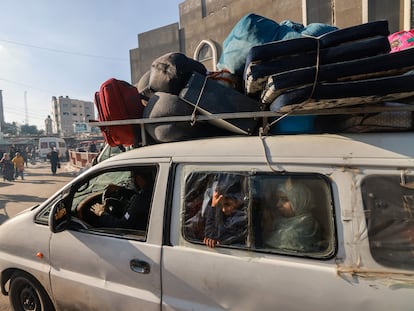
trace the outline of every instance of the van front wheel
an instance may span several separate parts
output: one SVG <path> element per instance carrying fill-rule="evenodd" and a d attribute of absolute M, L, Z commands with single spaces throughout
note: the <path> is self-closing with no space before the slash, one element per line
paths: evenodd
<path fill-rule="evenodd" d="M 11 277 L 10 284 L 9 299 L 11 307 L 15 311 L 26 311 L 30 310 L 37 311 L 45 311 L 54 310 L 52 303 L 47 293 L 40 283 L 35 279 L 29 275 L 25 273 L 21 272 L 17 272 Z"/>

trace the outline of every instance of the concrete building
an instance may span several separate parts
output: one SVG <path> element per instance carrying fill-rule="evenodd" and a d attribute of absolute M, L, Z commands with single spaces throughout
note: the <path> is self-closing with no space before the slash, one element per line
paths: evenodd
<path fill-rule="evenodd" d="M 278 22 L 289 20 L 306 25 L 315 22 L 330 24 L 343 28 L 385 18 L 389 23 L 389 29 L 391 33 L 401 30 L 414 29 L 412 11 L 413 13 L 414 0 L 272 0 L 186 0 L 179 4 L 180 22 L 152 30 L 145 33 L 138 34 L 138 48 L 130 50 L 131 83 L 136 84 L 145 72 L 149 70 L 154 59 L 168 52 L 181 52 L 204 63 L 208 70 L 214 70 L 222 50 L 222 43 L 237 22 L 246 14 L 253 13 L 263 16 Z"/>
<path fill-rule="evenodd" d="M 59 136 L 64 137 L 72 136 L 75 132 L 75 124 L 87 122 L 95 118 L 94 102 L 91 102 L 74 99 L 67 97 L 60 96 L 58 97 L 52 97 L 53 128 L 53 132 L 58 134 Z"/>

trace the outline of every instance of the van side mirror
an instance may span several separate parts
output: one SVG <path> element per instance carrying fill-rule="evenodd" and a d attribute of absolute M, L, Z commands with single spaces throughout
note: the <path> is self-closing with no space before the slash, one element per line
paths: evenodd
<path fill-rule="evenodd" d="M 70 217 L 70 215 L 66 206 L 65 202 L 65 198 L 63 198 L 57 202 L 53 207 L 50 213 L 49 218 L 49 225 L 51 232 L 55 233 L 64 231 L 69 223 Z"/>

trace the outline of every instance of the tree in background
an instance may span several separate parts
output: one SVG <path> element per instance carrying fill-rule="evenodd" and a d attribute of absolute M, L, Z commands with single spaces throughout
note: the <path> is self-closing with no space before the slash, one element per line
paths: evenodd
<path fill-rule="evenodd" d="M 20 128 L 20 135 L 36 135 L 43 134 L 44 131 L 42 130 L 38 130 L 36 126 L 32 125 L 21 125 Z"/>
<path fill-rule="evenodd" d="M 13 123 L 4 123 L 2 130 L 4 134 L 17 135 L 19 130 L 17 125 L 16 122 L 11 122 Z"/>
<path fill-rule="evenodd" d="M 40 135 L 44 134 L 44 130 L 38 130 L 36 126 L 32 125 L 23 125 L 19 126 L 16 122 L 11 122 L 13 123 L 5 123 L 3 128 L 2 130 L 4 134 L 7 134 L 12 136 L 23 135 Z"/>

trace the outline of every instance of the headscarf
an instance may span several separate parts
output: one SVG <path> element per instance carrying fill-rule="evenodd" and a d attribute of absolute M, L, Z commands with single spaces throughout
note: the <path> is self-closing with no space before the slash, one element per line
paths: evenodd
<path fill-rule="evenodd" d="M 312 214 L 311 192 L 307 186 L 302 183 L 294 182 L 289 177 L 285 183 L 277 187 L 277 192 L 283 192 L 288 198 L 295 213 L 292 217 L 286 217 L 280 216 L 275 218 L 273 221 L 272 231 L 267 233 L 265 237 L 265 245 L 272 248 L 288 251 L 311 252 L 320 251 L 319 243 L 321 238 L 320 233 L 320 226 Z"/>
<path fill-rule="evenodd" d="M 304 214 L 310 213 L 313 208 L 311 200 L 311 192 L 307 186 L 302 183 L 297 182 L 293 182 L 291 178 L 288 178 L 285 183 L 278 186 L 276 191 L 279 193 L 281 192 L 285 194 L 291 203 L 293 209 L 295 213 L 295 216 L 303 215 Z"/>

